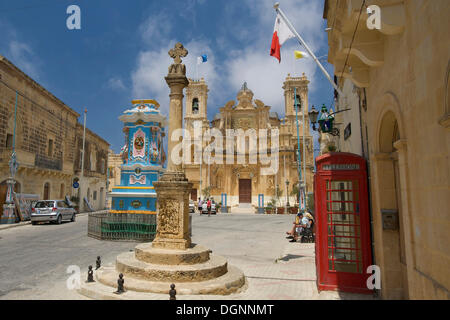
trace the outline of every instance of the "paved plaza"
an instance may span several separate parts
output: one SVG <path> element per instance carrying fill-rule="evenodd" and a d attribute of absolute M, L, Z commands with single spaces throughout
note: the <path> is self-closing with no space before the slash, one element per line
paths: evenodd
<path fill-rule="evenodd" d="M 249 299 L 266 300 L 342 299 L 372 299 L 372 296 L 348 294 L 333 292 L 317 292 L 315 268 L 314 244 L 289 243 L 284 234 L 291 227 L 294 217 L 289 215 L 221 214 L 211 216 L 194 214 L 192 220 L 193 242 L 210 248 L 214 254 L 224 256 L 230 265 L 240 268 L 246 276 L 247 280 L 246 290 L 240 293 L 226 296 L 197 296 L 177 295 L 178 300 L 228 299 L 233 300 L 245 300 Z M 66 272 L 68 265 L 77 265 L 81 267 L 84 276 L 88 265 L 95 265 L 97 254 L 102 257 L 103 264 L 114 264 L 116 255 L 133 249 L 138 242 L 119 242 L 101 241 L 87 237 L 87 223 L 88 219 L 86 215 L 79 217 L 75 223 L 65 223 L 61 225 L 25 225 L 0 231 L 0 254 L 2 258 L 0 264 L 0 299 L 89 299 L 67 288 L 65 283 L 69 276 Z M 120 296 L 113 295 L 110 288 L 104 287 L 104 298 L 167 300 L 169 295 L 153 294 L 140 294 L 128 292 Z"/>

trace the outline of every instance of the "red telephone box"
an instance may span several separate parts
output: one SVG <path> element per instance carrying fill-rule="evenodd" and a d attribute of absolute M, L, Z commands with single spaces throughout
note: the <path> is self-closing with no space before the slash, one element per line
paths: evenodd
<path fill-rule="evenodd" d="M 365 159 L 357 155 L 348 153 L 329 153 L 316 158 L 316 172 L 314 180 L 316 216 L 316 261 L 318 290 L 336 290 L 363 293 L 371 293 L 366 284 L 368 278 L 371 274 L 367 274 L 367 267 L 372 264 L 371 251 L 370 223 L 368 205 L 367 171 Z"/>

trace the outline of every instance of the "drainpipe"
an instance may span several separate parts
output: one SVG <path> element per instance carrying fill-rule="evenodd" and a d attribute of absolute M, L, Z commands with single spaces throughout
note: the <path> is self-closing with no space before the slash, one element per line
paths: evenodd
<path fill-rule="evenodd" d="M 371 190 L 371 180 L 369 154 L 369 148 L 367 143 L 367 149 L 364 153 L 364 147 L 363 130 L 361 102 L 361 97 L 359 97 L 359 116 L 360 124 L 361 144 L 361 148 L 363 157 L 366 158 L 367 174 L 367 179 L 368 201 L 368 209 L 370 224 L 371 253 L 372 265 L 376 265 L 375 255 L 374 238 L 373 215 L 372 211 Z M 366 90 L 367 89 L 363 88 L 364 100 L 363 100 L 366 105 L 367 110 L 367 105 Z M 380 295 L 378 289 L 374 289 L 374 296 L 378 297 Z M 366 130 L 366 137 L 368 140 L 367 131 L 367 127 Z"/>

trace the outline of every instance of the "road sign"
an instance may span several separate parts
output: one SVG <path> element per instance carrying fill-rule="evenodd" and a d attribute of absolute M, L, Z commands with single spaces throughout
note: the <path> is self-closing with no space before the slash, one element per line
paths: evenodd
<path fill-rule="evenodd" d="M 73 184 L 73 188 L 77 189 L 78 187 L 79 189 L 79 183 L 78 182 L 74 182 Z"/>

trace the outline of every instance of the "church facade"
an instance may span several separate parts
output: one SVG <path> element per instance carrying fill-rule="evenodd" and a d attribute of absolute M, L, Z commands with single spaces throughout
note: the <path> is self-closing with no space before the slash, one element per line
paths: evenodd
<path fill-rule="evenodd" d="M 293 206 L 299 201 L 295 191 L 299 182 L 298 167 L 298 146 L 300 147 L 301 169 L 302 180 L 306 180 L 306 193 L 313 192 L 313 140 L 309 130 L 308 107 L 308 79 L 304 74 L 300 77 L 292 77 L 288 75 L 284 83 L 285 117 L 281 118 L 260 100 L 254 98 L 254 94 L 245 83 L 237 94 L 237 102 L 230 101 L 224 105 L 210 122 L 207 117 L 208 86 L 204 79 L 196 81 L 190 79 L 185 96 L 185 128 L 191 140 L 191 150 L 190 161 L 184 161 L 183 168 L 188 179 L 193 184 L 191 199 L 196 200 L 200 197 L 213 197 L 216 202 L 221 202 L 232 210 L 245 208 L 254 209 L 267 204 L 275 198 L 277 206 L 282 207 L 287 204 Z M 300 102 L 297 115 L 294 102 L 296 98 Z M 209 153 L 208 146 L 215 143 L 215 151 Z M 296 117 L 299 122 L 299 131 L 297 134 Z M 218 156 L 224 160 L 218 161 Z M 218 135 L 224 138 L 218 139 Z"/>

